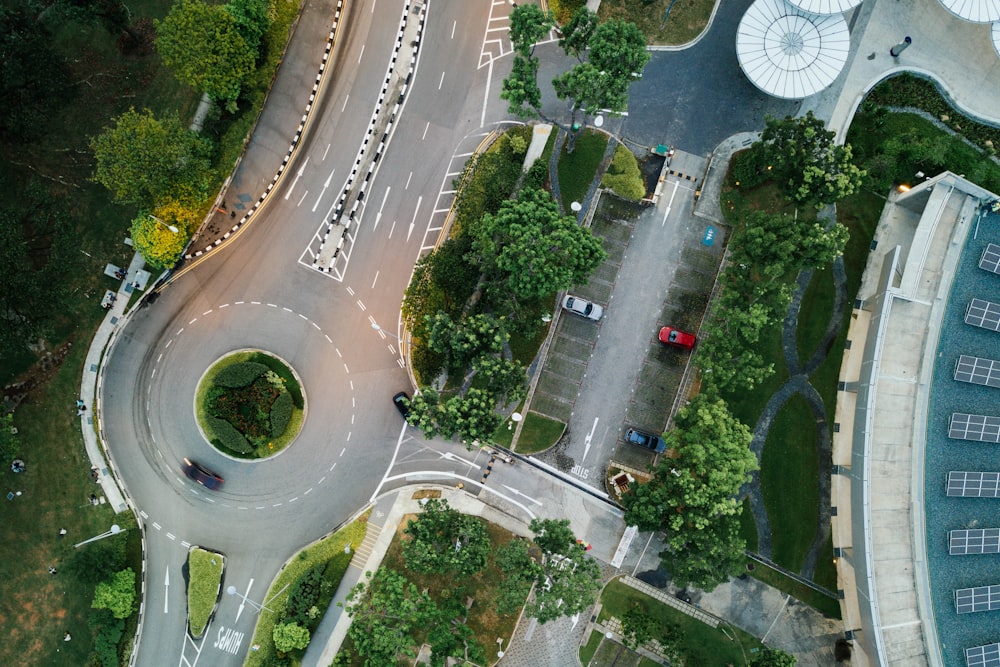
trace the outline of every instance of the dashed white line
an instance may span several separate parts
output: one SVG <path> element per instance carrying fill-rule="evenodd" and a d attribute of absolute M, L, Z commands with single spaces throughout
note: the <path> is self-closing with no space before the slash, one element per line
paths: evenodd
<path fill-rule="evenodd" d="M 413 175 L 413 172 L 411 171 L 407 179 L 404 189 L 408 189 L 410 183 Z"/>
<path fill-rule="evenodd" d="M 176 536 L 170 532 L 166 532 L 166 536 L 171 540 L 176 540 Z"/>
<path fill-rule="evenodd" d="M 376 271 L 376 273 L 372 283 L 371 287 L 374 288 L 377 282 L 379 275 L 380 271 Z"/>
<path fill-rule="evenodd" d="M 342 112 L 344 112 L 346 108 L 347 103 L 349 98 L 349 93 L 345 98 L 344 103 L 342 108 Z"/>
<path fill-rule="evenodd" d="M 426 136 L 429 129 L 429 122 L 426 123 L 425 129 L 422 136 L 422 141 L 426 139 Z"/>
<path fill-rule="evenodd" d="M 198 318 L 194 318 L 189 321 L 188 325 L 190 325 L 196 322 Z"/>
<path fill-rule="evenodd" d="M 313 491 L 313 487 L 311 487 L 304 491 L 303 495 L 307 495 Z"/>
<path fill-rule="evenodd" d="M 289 503 L 290 504 L 296 502 L 298 499 L 298 497 L 294 497 L 288 501 Z"/>
<path fill-rule="evenodd" d="M 308 190 L 306 190 L 303 194 L 298 203 L 296 207 L 301 206 L 302 201 L 304 200 L 308 193 Z"/>
<path fill-rule="evenodd" d="M 341 458 L 346 452 L 346 448 L 347 447 L 343 448 L 340 454 Z"/>
<path fill-rule="evenodd" d="M 359 299 L 355 301 L 359 307 L 363 312 L 367 310 L 362 300 Z"/>
<path fill-rule="evenodd" d="M 451 34 L 451 39 L 454 39 L 457 25 L 457 20 L 453 22 L 453 26 Z"/>
<path fill-rule="evenodd" d="M 153 522 L 152 524 L 155 529 L 160 530 L 162 529 L 161 525 L 156 522 Z"/>
<path fill-rule="evenodd" d="M 441 90 L 443 85 L 443 81 L 445 76 L 445 72 L 442 72 L 439 82 L 438 90 Z"/>
<path fill-rule="evenodd" d="M 364 43 L 361 48 L 361 51 L 359 55 L 358 62 L 359 63 L 361 62 L 365 48 L 365 47 Z"/>

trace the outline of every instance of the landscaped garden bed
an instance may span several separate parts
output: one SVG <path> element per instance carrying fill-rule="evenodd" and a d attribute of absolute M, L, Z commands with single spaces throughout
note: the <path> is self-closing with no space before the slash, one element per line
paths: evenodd
<path fill-rule="evenodd" d="M 201 637 L 215 609 L 220 593 L 226 558 L 222 554 L 198 547 L 192 547 L 189 551 L 187 565 L 188 591 L 188 629 L 191 636 L 196 639 Z"/>

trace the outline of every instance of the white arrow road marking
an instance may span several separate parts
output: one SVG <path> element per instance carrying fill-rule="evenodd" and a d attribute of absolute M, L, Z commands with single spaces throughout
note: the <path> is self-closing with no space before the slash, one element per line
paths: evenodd
<path fill-rule="evenodd" d="M 248 584 L 246 591 L 242 597 L 237 613 L 235 623 L 238 623 L 240 617 L 245 607 L 246 601 L 248 597 L 254 581 L 255 580 L 251 578 Z"/>
<path fill-rule="evenodd" d="M 413 218 L 409 226 L 407 237 L 408 242 L 415 226 L 415 223 L 422 200 L 422 196 L 419 196 L 414 213 Z"/>
<path fill-rule="evenodd" d="M 674 188 L 669 201 L 661 223 L 661 227 L 665 225 L 666 220 L 671 210 L 672 203 L 676 194 L 680 182 L 675 180 L 674 184 Z"/>
<path fill-rule="evenodd" d="M 596 430 L 599 418 L 595 418 L 592 428 L 591 432 L 586 436 L 585 441 L 585 449 L 583 457 L 581 459 L 581 464 L 586 458 L 588 453 L 591 446 L 592 439 Z"/>
<path fill-rule="evenodd" d="M 377 229 L 378 224 L 383 214 L 383 210 L 387 200 L 388 195 L 391 189 L 391 186 L 387 186 L 384 197 L 376 215 L 376 219 L 372 230 Z"/>
<path fill-rule="evenodd" d="M 326 191 L 330 185 L 332 177 L 336 169 L 333 169 L 328 177 L 324 183 L 323 188 L 312 209 L 312 212 L 315 212 L 320 202 Z"/>
<path fill-rule="evenodd" d="M 448 452 L 441 453 L 441 457 L 447 460 L 452 461 L 456 461 L 464 463 L 470 467 L 474 467 L 476 464 L 472 461 L 467 460 Z"/>
<path fill-rule="evenodd" d="M 534 503 L 539 506 L 543 505 L 541 502 L 527 495 L 515 488 L 505 484 L 501 485 L 516 496 L 520 496 Z"/>
<path fill-rule="evenodd" d="M 303 175 L 305 167 L 307 166 L 309 160 L 309 156 L 307 156 L 305 161 L 298 171 L 294 180 L 284 198 L 286 200 L 288 200 L 291 193 L 298 181 L 301 176 Z"/>
<path fill-rule="evenodd" d="M 575 628 L 576 624 L 578 623 L 580 614 L 578 613 L 571 616 L 571 628 Z"/>

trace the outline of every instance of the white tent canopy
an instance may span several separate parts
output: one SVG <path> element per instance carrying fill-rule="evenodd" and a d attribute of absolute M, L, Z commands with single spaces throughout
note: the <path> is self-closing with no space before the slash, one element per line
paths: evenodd
<path fill-rule="evenodd" d="M 789 3 L 806 12 L 822 15 L 839 14 L 843 13 L 855 7 L 860 4 L 862 0 L 788 0 Z"/>
<path fill-rule="evenodd" d="M 745 74 L 760 89 L 774 96 L 789 99 L 800 99 L 820 91 L 832 83 L 844 67 L 849 53 L 850 37 L 845 19 L 840 14 L 824 16 L 807 13 L 780 0 L 756 0 L 747 10 L 738 27 L 736 45 L 738 60 Z"/>
<path fill-rule="evenodd" d="M 992 43 L 996 52 L 1000 57 L 1000 23 L 993 23 L 991 27 L 991 33 Z"/>
<path fill-rule="evenodd" d="M 942 5 L 951 13 L 964 20 L 977 23 L 988 23 L 1000 21 L 1000 0 L 940 0 Z"/>

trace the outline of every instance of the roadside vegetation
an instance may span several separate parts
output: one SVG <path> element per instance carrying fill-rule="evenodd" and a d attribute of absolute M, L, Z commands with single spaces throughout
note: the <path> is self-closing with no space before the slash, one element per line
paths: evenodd
<path fill-rule="evenodd" d="M 443 500 L 427 499 L 421 513 L 409 519 L 393 541 L 380 567 L 352 590 L 344 608 L 352 619 L 347 640 L 334 664 L 396 665 L 402 658 L 413 660 L 422 645 L 430 646 L 430 665 L 444 665 L 450 657 L 482 665 L 491 663 L 497 637 L 510 641 L 521 609 L 541 623 L 585 610 L 592 604 L 601 585 L 600 566 L 585 553 L 568 526 L 568 521 L 536 520 L 530 525 L 535 539 L 530 542 L 478 517 L 458 513 Z"/>
<path fill-rule="evenodd" d="M 194 546 L 188 553 L 188 628 L 192 637 L 197 638 L 201 637 L 210 619 L 220 595 L 222 578 L 225 565 L 224 555 Z"/>
<path fill-rule="evenodd" d="M 750 657 L 763 649 L 760 641 L 736 627 L 714 628 L 617 580 L 613 580 L 604 589 L 600 597 L 601 609 L 596 621 L 604 627 L 614 618 L 621 622 L 621 641 L 606 639 L 601 631 L 593 631 L 580 649 L 580 661 L 583 666 L 603 667 L 616 664 L 623 654 L 630 655 L 638 646 L 660 653 L 673 665 L 747 665 Z"/>
<path fill-rule="evenodd" d="M 649 44 L 678 46 L 688 44 L 706 30 L 717 0 L 602 0 L 598 13 L 600 20 L 619 19 L 634 22 L 645 36 Z"/>
<path fill-rule="evenodd" d="M 247 653 L 244 663 L 244 667 L 296 667 L 301 664 L 304 652 L 330 604 L 350 564 L 354 552 L 364 540 L 368 517 L 367 513 L 348 525 L 302 550 L 287 563 L 272 583 L 261 603 L 271 612 L 259 614 L 251 643 L 258 648 Z"/>
<path fill-rule="evenodd" d="M 166 0 L 86 3 L 67 0 L 13 0 L 0 9 L 0 42 L 3 46 L 5 73 L 0 85 L 0 150 L 11 159 L 0 162 L 0 185 L 17 195 L 0 201 L 0 243 L 5 270 L 0 273 L 0 307 L 5 323 L 0 329 L 0 377 L 4 385 L 4 414 L 12 414 L 25 472 L 14 474 L 7 459 L 0 473 L 15 496 L 6 507 L 0 569 L 7 593 L 0 602 L 0 629 L 8 639 L 0 649 L 0 664 L 119 664 L 131 650 L 137 615 L 121 619 L 91 607 L 96 582 L 78 581 L 67 564 L 76 556 L 71 544 L 106 532 L 114 522 L 127 529 L 122 535 L 80 547 L 82 553 L 119 539 L 127 545 L 120 569 L 142 570 L 138 530 L 127 515 L 114 515 L 92 480 L 75 408 L 88 345 L 105 312 L 98 306 L 104 290 L 118 285 L 102 273 L 107 262 L 126 267 L 135 250 L 123 243 L 141 207 L 134 203 L 115 203 L 110 191 L 95 181 L 96 159 L 90 142 L 134 111 L 139 118 L 175 119 L 185 129 L 192 118 L 201 93 L 178 80 L 157 55 L 155 21 L 165 19 L 173 4 Z M 199 223 L 213 193 L 230 172 L 258 113 L 298 11 L 298 2 L 272 0 L 265 3 L 272 16 L 254 70 L 243 83 L 236 112 L 210 111 L 197 144 L 209 143 L 209 173 L 204 176 L 204 209 L 193 212 L 190 206 L 177 214 L 179 232 Z M 176 235 L 146 216 L 143 220 L 165 233 L 164 242 L 177 242 Z M 234 2 L 231 7 L 251 7 L 254 2 Z M 61 527 L 69 532 L 63 539 L 56 538 Z"/>

